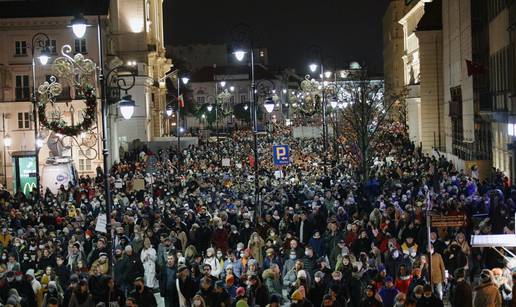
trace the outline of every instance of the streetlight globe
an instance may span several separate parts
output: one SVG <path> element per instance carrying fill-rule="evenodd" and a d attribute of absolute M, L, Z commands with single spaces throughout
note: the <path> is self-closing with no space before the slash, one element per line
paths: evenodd
<path fill-rule="evenodd" d="M 246 103 L 244 106 L 245 107 L 243 107 L 245 111 L 247 111 L 249 107 Z"/>
<path fill-rule="evenodd" d="M 324 74 L 327 79 L 329 79 L 331 77 L 332 73 L 331 71 L 326 71 Z"/>
<path fill-rule="evenodd" d="M 82 14 L 75 16 L 72 20 L 70 26 L 76 38 L 83 38 L 86 32 L 86 30 L 89 25 L 88 25 L 86 20 Z"/>
<path fill-rule="evenodd" d="M 180 127 L 179 130 L 180 133 L 182 133 L 186 130 L 182 127 Z"/>
<path fill-rule="evenodd" d="M 264 103 L 264 106 L 266 110 L 268 113 L 272 113 L 274 110 L 275 104 L 272 98 L 270 97 L 268 97 Z"/>
<path fill-rule="evenodd" d="M 221 81 L 220 84 L 223 89 L 226 85 L 226 82 L 225 81 Z"/>
<path fill-rule="evenodd" d="M 233 53 L 235 57 L 239 62 L 243 60 L 246 54 L 246 51 L 242 50 L 237 50 L 234 52 Z"/>
<path fill-rule="evenodd" d="M 336 108 L 338 105 L 338 101 L 336 97 L 333 97 L 331 101 L 330 100 L 330 104 L 332 108 L 332 109 L 336 109 Z"/>
<path fill-rule="evenodd" d="M 317 70 L 318 66 L 317 64 L 313 63 L 309 65 L 309 68 L 311 72 L 315 72 Z"/>
<path fill-rule="evenodd" d="M 282 90 L 283 94 L 286 94 L 288 92 L 286 91 L 288 90 L 284 89 Z"/>
<path fill-rule="evenodd" d="M 171 116 L 173 112 L 172 108 L 167 108 L 165 112 L 168 117 L 170 117 Z"/>
<path fill-rule="evenodd" d="M 47 64 L 49 60 L 49 56 L 43 54 L 38 57 L 38 58 L 41 64 L 42 66 L 43 64 L 43 66 Z"/>
<path fill-rule="evenodd" d="M 210 112 L 213 110 L 213 107 L 210 103 L 207 107 L 207 111 Z"/>
<path fill-rule="evenodd" d="M 205 119 L 206 117 L 205 113 L 204 115 L 203 113 L 201 116 L 202 119 Z"/>
<path fill-rule="evenodd" d="M 134 100 L 132 100 L 131 95 L 127 95 L 123 97 L 121 101 L 119 101 L 119 105 L 120 111 L 122 115 L 126 120 L 131 118 L 134 113 L 135 106 L 136 104 Z"/>
<path fill-rule="evenodd" d="M 185 76 L 181 78 L 183 84 L 186 85 L 188 84 L 190 80 L 189 77 Z"/>
<path fill-rule="evenodd" d="M 8 135 L 10 134 L 6 134 L 4 137 L 3 142 L 4 142 L 4 146 L 6 147 L 10 147 L 12 144 L 12 138 Z"/>
<path fill-rule="evenodd" d="M 231 86 L 230 89 L 231 92 L 234 92 L 235 88 L 234 86 Z"/>

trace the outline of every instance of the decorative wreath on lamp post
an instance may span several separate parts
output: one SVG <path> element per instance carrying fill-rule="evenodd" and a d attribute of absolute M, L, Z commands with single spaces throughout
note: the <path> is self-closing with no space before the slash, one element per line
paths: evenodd
<path fill-rule="evenodd" d="M 69 45 L 64 45 L 61 49 L 62 57 L 57 58 L 52 65 L 52 70 L 55 76 L 50 76 L 50 82 L 45 81 L 38 89 L 39 96 L 38 111 L 38 117 L 41 125 L 50 130 L 63 135 L 73 137 L 78 135 L 90 129 L 95 121 L 97 102 L 95 93 L 96 65 L 92 60 L 85 58 L 82 54 L 78 53 L 72 58 L 69 54 L 72 50 Z M 62 93 L 62 85 L 58 83 L 56 77 L 72 85 L 75 89 L 76 96 L 82 96 L 85 100 L 86 107 L 83 111 L 83 121 L 71 126 L 64 120 L 59 115 L 57 119 L 48 119 L 46 112 L 47 103 L 55 104 L 57 97 Z"/>

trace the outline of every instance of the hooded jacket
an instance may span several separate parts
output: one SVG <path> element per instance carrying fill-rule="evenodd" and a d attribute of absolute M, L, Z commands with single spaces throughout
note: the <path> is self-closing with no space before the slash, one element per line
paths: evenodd
<path fill-rule="evenodd" d="M 474 307 L 502 307 L 502 301 L 501 296 L 498 290 L 498 287 L 492 282 L 490 281 L 486 283 L 483 283 L 475 288 L 475 296 L 473 304 Z"/>

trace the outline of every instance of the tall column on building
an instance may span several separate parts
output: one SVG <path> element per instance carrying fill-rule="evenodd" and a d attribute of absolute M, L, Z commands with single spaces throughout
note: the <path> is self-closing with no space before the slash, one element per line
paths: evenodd
<path fill-rule="evenodd" d="M 166 90 L 163 83 L 158 82 L 170 69 L 172 62 L 165 57 L 163 33 L 163 9 L 161 0 L 116 0 L 111 2 L 112 35 L 110 40 L 113 53 L 126 62 L 131 63 L 133 69 L 137 73 L 135 86 L 128 92 L 137 103 L 133 117 L 130 121 L 124 121 L 120 119 L 115 119 L 117 135 L 110 135 L 114 139 L 119 140 L 118 144 L 112 146 L 122 147 L 126 150 L 129 149 L 130 143 L 136 140 L 147 142 L 152 141 L 154 137 L 162 136 L 162 124 L 166 103 Z M 120 157 L 113 157 L 115 161 Z"/>
<path fill-rule="evenodd" d="M 430 152 L 435 148 L 443 148 L 445 136 L 443 122 L 442 71 L 442 30 L 441 1 L 426 1 L 420 0 L 407 10 L 404 16 L 399 21 L 403 28 L 403 48 L 404 82 L 408 91 L 406 99 L 407 109 L 407 119 L 410 139 L 418 146 L 422 146 L 423 152 Z"/>

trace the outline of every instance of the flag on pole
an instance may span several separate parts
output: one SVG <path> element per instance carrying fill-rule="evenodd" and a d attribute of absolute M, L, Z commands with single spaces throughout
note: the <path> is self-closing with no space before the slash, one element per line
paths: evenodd
<path fill-rule="evenodd" d="M 179 95 L 178 100 L 178 104 L 179 108 L 184 108 L 185 105 L 183 95 L 181 95 L 183 94 Z"/>

